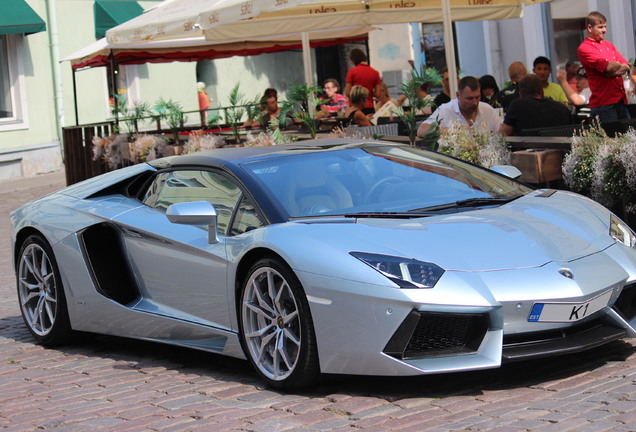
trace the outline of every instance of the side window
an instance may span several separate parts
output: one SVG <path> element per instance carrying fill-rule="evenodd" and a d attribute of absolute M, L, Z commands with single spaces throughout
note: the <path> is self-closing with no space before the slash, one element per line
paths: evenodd
<path fill-rule="evenodd" d="M 198 201 L 207 201 L 215 206 L 218 216 L 218 233 L 226 236 L 234 212 L 242 197 L 242 193 L 239 187 L 230 179 L 216 172 L 193 170 L 184 170 L 161 173 L 156 177 L 148 189 L 143 199 L 143 203 L 158 210 L 165 212 L 170 205 L 176 203 Z M 234 227 L 231 232 L 235 234 Z"/>
<path fill-rule="evenodd" d="M 244 196 L 236 213 L 235 218 L 232 224 L 231 235 L 237 235 L 262 226 L 261 220 L 254 205 Z"/>

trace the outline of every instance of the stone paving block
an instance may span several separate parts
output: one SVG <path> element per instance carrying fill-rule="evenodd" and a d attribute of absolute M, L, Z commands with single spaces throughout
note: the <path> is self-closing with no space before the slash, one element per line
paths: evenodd
<path fill-rule="evenodd" d="M 250 424 L 249 429 L 250 432 L 265 432 L 278 431 L 282 432 L 297 428 L 303 425 L 294 418 L 292 417 L 285 417 L 283 418 L 271 418 L 265 421 Z"/>
<path fill-rule="evenodd" d="M 406 417 L 391 419 L 385 423 L 390 430 L 406 430 L 415 426 L 424 427 L 432 427 L 448 423 L 443 418 L 446 413 L 442 412 L 436 412 L 435 415 L 429 415 L 432 413 L 424 414 L 413 414 Z"/>
<path fill-rule="evenodd" d="M 615 428 L 616 430 L 621 431 L 627 431 L 632 432 L 636 431 L 636 422 L 630 422 L 619 425 Z"/>
<path fill-rule="evenodd" d="M 383 415 L 379 415 L 381 416 L 369 417 L 362 419 L 353 419 L 351 426 L 357 429 L 365 430 L 370 427 L 383 425 L 394 419 L 389 416 Z"/>
<path fill-rule="evenodd" d="M 398 419 L 408 417 L 414 415 L 424 415 L 432 417 L 436 416 L 443 415 L 445 411 L 438 407 L 428 405 L 418 408 L 413 407 L 411 408 L 402 409 L 398 411 L 394 411 L 391 415 L 392 418 Z"/>
<path fill-rule="evenodd" d="M 322 423 L 318 423 L 311 426 L 313 430 L 314 429 L 318 431 L 336 431 L 339 429 L 346 429 L 350 431 L 350 426 L 351 422 L 347 420 L 333 420 L 331 421 L 327 421 Z"/>
<path fill-rule="evenodd" d="M 354 415 L 358 412 L 385 405 L 388 403 L 385 400 L 376 398 L 364 397 L 357 397 L 355 398 L 351 398 L 326 405 L 326 409 L 347 413 L 349 415 Z"/>
<path fill-rule="evenodd" d="M 486 425 L 493 421 L 493 418 L 491 417 L 479 415 L 475 415 L 471 416 L 467 416 L 462 418 L 455 419 L 445 418 L 442 420 L 448 420 L 444 427 L 450 430 L 479 430 L 481 426 Z"/>
<path fill-rule="evenodd" d="M 623 424 L 609 421 L 604 421 L 595 421 L 583 426 L 578 427 L 575 432 L 604 432 L 617 430 L 616 428 L 621 426 Z"/>
<path fill-rule="evenodd" d="M 364 432 L 385 432 L 388 430 L 381 426 L 371 426 L 363 429 Z M 343 429 L 344 432 L 347 429 Z M 357 429 L 353 429 L 354 431 Z"/>
<path fill-rule="evenodd" d="M 618 401 L 614 401 L 605 405 L 603 409 L 609 412 L 625 413 L 634 412 L 636 415 L 636 404 L 632 401 L 624 401 L 620 400 Z"/>
<path fill-rule="evenodd" d="M 332 394 L 326 395 L 324 398 L 328 401 L 334 403 L 341 402 L 352 398 L 352 395 L 334 393 Z"/>
<path fill-rule="evenodd" d="M 631 411 L 624 413 L 617 414 L 608 416 L 607 420 L 620 422 L 625 424 L 626 423 L 636 424 L 636 410 L 631 410 Z"/>
<path fill-rule="evenodd" d="M 419 432 L 426 431 L 431 428 L 439 427 L 443 425 L 445 427 L 447 423 L 440 419 L 432 419 L 428 421 L 424 419 L 420 422 L 406 427 L 400 427 L 396 428 L 389 423 L 390 427 L 390 431 L 411 432 Z"/>
<path fill-rule="evenodd" d="M 247 411 L 242 419 L 254 424 L 266 422 L 273 418 L 295 418 L 296 416 L 291 413 L 283 413 L 271 410 L 265 410 L 252 414 Z"/>
<path fill-rule="evenodd" d="M 528 428 L 519 427 L 512 425 L 507 425 L 509 426 L 504 426 L 493 428 L 495 429 L 490 429 L 490 432 L 528 432 Z"/>
<path fill-rule="evenodd" d="M 87 420 L 82 422 L 82 427 L 103 428 L 109 428 L 116 429 L 120 425 L 125 422 L 124 420 L 119 418 L 113 417 L 101 417 Z"/>
<path fill-rule="evenodd" d="M 294 400 L 276 403 L 269 407 L 277 411 L 284 411 L 291 412 L 295 414 L 301 414 L 318 410 L 323 410 L 325 405 L 325 401 L 321 399 L 309 399 L 300 401 Z"/>
<path fill-rule="evenodd" d="M 381 416 L 390 417 L 394 413 L 399 413 L 403 411 L 400 407 L 390 404 L 386 403 L 386 404 L 370 408 L 356 413 L 351 415 L 350 418 L 353 420 L 361 420 L 367 418 L 376 418 Z"/>
<path fill-rule="evenodd" d="M 240 396 L 244 396 L 255 392 L 254 388 L 250 386 L 240 385 L 235 385 L 231 387 L 223 390 L 208 393 L 208 396 L 214 397 L 218 399 L 238 399 Z"/>
<path fill-rule="evenodd" d="M 141 416 L 135 419 L 127 419 L 122 423 L 117 426 L 116 430 L 119 432 L 129 431 L 134 432 L 144 429 L 149 430 L 154 430 L 153 425 L 164 421 L 168 417 L 161 415 L 148 415 L 146 416 Z"/>
<path fill-rule="evenodd" d="M 174 430 L 174 428 L 178 428 L 183 429 L 193 425 L 196 420 L 190 417 L 177 417 L 175 418 L 166 418 L 162 420 L 152 424 L 152 429 L 154 430 L 163 432 L 165 430 Z"/>
<path fill-rule="evenodd" d="M 438 400 L 434 398 L 407 398 L 405 399 L 401 399 L 391 402 L 395 405 L 405 409 L 414 408 L 426 407 L 431 406 L 432 402 Z"/>
<path fill-rule="evenodd" d="M 183 395 L 182 397 L 176 398 L 172 400 L 166 400 L 156 403 L 157 406 L 170 410 L 186 407 L 190 405 L 197 404 L 207 404 L 205 403 L 213 404 L 214 400 L 208 396 L 196 395 Z"/>
<path fill-rule="evenodd" d="M 342 416 L 326 410 L 317 410 L 297 415 L 293 415 L 292 418 L 304 427 L 312 427 L 317 424 L 339 420 L 343 420 Z"/>

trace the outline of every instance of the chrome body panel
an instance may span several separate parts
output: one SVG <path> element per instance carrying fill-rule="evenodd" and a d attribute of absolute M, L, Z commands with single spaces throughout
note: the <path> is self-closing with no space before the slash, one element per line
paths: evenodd
<path fill-rule="evenodd" d="M 141 164 L 92 179 L 30 203 L 12 213 L 12 241 L 17 247 L 25 232 L 39 232 L 52 245 L 61 273 L 73 329 L 187 346 L 245 359 L 239 336 L 237 286 L 243 281 L 242 264 L 256 254 L 276 254 L 293 270 L 305 291 L 315 328 L 321 371 L 328 373 L 388 375 L 410 375 L 490 368 L 500 366 L 505 337 L 560 330 L 597 320 L 625 330 L 627 337 L 636 337 L 636 316 L 626 319 L 611 308 L 627 285 L 636 281 L 636 250 L 618 243 L 608 235 L 610 211 L 592 201 L 569 192 L 557 192 L 547 197 L 537 190 L 504 205 L 411 218 L 356 218 L 348 217 L 298 218 L 270 223 L 234 236 L 219 236 L 217 243 L 210 243 L 206 227 L 171 223 L 165 214 L 142 204 L 137 197 L 99 193 L 108 187 L 162 167 Z M 398 359 L 385 353 L 385 347 L 412 311 L 424 314 L 485 314 L 488 318 L 488 327 L 475 353 Z M 122 255 L 136 293 L 133 300 L 118 301 L 103 294 L 83 234 L 101 226 L 119 239 L 113 252 Z M 445 271 L 433 289 L 403 289 L 349 253 L 355 251 L 410 258 L 440 266 Z M 608 306 L 576 322 L 528 322 L 534 303 L 561 303 L 582 304 L 606 291 L 612 291 Z M 187 166 L 199 160 L 194 156 L 187 156 Z M 240 150 L 251 155 L 255 150 Z"/>

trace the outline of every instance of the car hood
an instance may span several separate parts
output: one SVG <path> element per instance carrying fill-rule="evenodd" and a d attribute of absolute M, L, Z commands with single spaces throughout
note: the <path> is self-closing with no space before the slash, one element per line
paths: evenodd
<path fill-rule="evenodd" d="M 608 233 L 610 212 L 595 203 L 574 194 L 558 192 L 548 198 L 535 192 L 503 206 L 477 209 L 451 214 L 411 219 L 376 219 L 360 218 L 354 224 L 326 227 L 316 227 L 322 233 L 312 233 L 323 240 L 328 237 L 339 250 L 358 251 L 393 255 L 433 262 L 447 270 L 468 271 L 485 271 L 537 267 L 552 262 L 566 262 L 599 252 L 615 243 Z"/>

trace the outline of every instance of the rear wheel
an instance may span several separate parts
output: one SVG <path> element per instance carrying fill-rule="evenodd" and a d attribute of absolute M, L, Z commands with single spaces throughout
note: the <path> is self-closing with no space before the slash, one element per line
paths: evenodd
<path fill-rule="evenodd" d="M 43 237 L 39 235 L 31 235 L 25 241 L 20 250 L 17 271 L 17 290 L 20 307 L 23 318 L 30 332 L 39 343 L 50 346 L 59 344 L 67 341 L 72 333 L 68 315 L 66 301 L 58 267 L 51 248 Z"/>
<path fill-rule="evenodd" d="M 260 260 L 252 266 L 242 286 L 240 311 L 241 331 L 242 340 L 247 356 L 261 377 L 272 386 L 289 389 L 299 388 L 314 382 L 319 375 L 318 357 L 312 320 L 306 297 L 299 281 L 288 266 L 277 259 L 269 258 Z"/>

